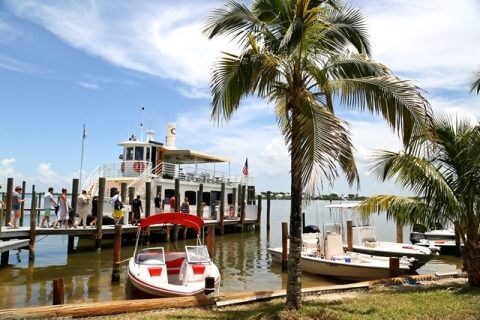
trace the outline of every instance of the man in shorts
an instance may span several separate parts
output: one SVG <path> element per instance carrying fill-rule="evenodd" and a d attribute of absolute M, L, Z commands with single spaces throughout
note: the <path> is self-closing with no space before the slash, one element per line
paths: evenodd
<path fill-rule="evenodd" d="M 49 222 L 52 205 L 54 208 L 57 204 L 53 199 L 53 189 L 54 188 L 50 187 L 44 196 L 44 215 L 42 218 L 40 226 L 42 228 L 48 227 L 50 222 Z M 45 222 L 47 222 L 47 224 L 45 227 Z"/>
<path fill-rule="evenodd" d="M 24 199 L 21 199 L 21 195 L 20 192 L 22 192 L 22 187 L 18 186 L 17 186 L 12 194 L 12 210 L 14 211 L 14 215 L 11 223 L 7 224 L 12 228 L 17 228 L 17 221 L 20 217 L 21 215 L 21 203 L 25 201 Z"/>

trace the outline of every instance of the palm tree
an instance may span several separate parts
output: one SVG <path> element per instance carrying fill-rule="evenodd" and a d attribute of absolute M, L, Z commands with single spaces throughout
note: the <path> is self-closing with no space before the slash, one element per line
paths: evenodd
<path fill-rule="evenodd" d="M 434 120 L 435 135 L 419 136 L 414 152 L 394 152 L 380 151 L 375 158 L 375 163 L 373 167 L 382 180 L 393 179 L 401 186 L 412 191 L 419 198 L 412 198 L 390 195 L 378 195 L 364 201 L 361 206 L 361 211 L 366 215 L 376 212 L 387 212 L 387 218 L 393 218 L 402 223 L 420 223 L 431 227 L 437 222 L 443 223 L 449 222 L 454 225 L 465 245 L 463 255 L 463 267 L 468 275 L 468 280 L 471 285 L 480 286 L 480 160 L 478 154 L 478 147 L 480 143 L 480 125 L 473 126 L 467 120 L 454 120 L 450 118 L 437 116 Z"/>
<path fill-rule="evenodd" d="M 338 175 L 338 167 L 344 173 L 350 185 L 358 185 L 358 174 L 354 159 L 348 124 L 337 117 L 334 112 L 334 105 L 342 105 L 353 109 L 382 115 L 390 126 L 403 136 L 404 143 L 408 143 L 412 135 L 422 125 L 428 122 L 430 109 L 418 88 L 407 81 L 394 77 L 387 67 L 369 59 L 370 47 L 363 16 L 359 11 L 345 6 L 339 1 L 329 0 L 254 0 L 250 9 L 240 2 L 230 1 L 223 7 L 215 10 L 207 21 L 205 32 L 210 39 L 222 35 L 231 36 L 239 46 L 240 54 L 224 53 L 214 66 L 211 80 L 212 102 L 212 117 L 217 123 L 229 120 L 238 108 L 242 99 L 248 96 L 254 96 L 265 99 L 274 106 L 278 124 L 287 144 L 291 158 L 291 190 L 290 241 L 286 308 L 301 308 L 301 271 L 300 267 L 302 194 L 311 195 L 322 176 L 331 183 Z"/>
<path fill-rule="evenodd" d="M 475 79 L 471 86 L 470 91 L 472 92 L 476 92 L 478 95 L 480 92 L 480 71 L 476 73 Z"/>

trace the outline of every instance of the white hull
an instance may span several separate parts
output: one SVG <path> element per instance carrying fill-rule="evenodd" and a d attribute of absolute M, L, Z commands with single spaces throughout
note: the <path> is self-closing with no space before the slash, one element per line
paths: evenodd
<path fill-rule="evenodd" d="M 365 259 L 363 263 L 336 261 L 313 257 L 303 254 L 301 258 L 301 265 L 302 271 L 319 275 L 354 281 L 360 281 L 390 278 L 390 273 L 389 268 L 388 259 L 374 258 Z M 272 260 L 276 262 L 281 262 L 281 248 L 269 248 L 268 250 L 272 256 Z M 402 272 L 408 272 L 409 270 L 408 266 L 402 264 L 400 268 Z"/>

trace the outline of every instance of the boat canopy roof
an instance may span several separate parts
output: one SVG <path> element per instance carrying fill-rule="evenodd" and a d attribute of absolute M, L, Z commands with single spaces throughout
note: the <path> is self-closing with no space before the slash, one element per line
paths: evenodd
<path fill-rule="evenodd" d="M 358 207 L 360 203 L 358 202 L 345 202 L 343 203 L 339 203 L 326 205 L 325 208 L 340 208 L 338 209 L 345 208 L 354 208 Z"/>
<path fill-rule="evenodd" d="M 205 153 L 191 150 L 187 149 L 176 149 L 164 147 L 164 160 L 169 163 L 182 164 L 210 163 L 230 162 L 229 158 L 214 155 L 210 155 Z"/>
<path fill-rule="evenodd" d="M 161 213 L 144 218 L 140 221 L 139 228 L 145 228 L 152 225 L 159 224 L 179 224 L 188 227 L 193 228 L 198 235 L 201 229 L 204 225 L 204 221 L 200 218 L 195 215 L 193 215 L 182 213 Z"/>

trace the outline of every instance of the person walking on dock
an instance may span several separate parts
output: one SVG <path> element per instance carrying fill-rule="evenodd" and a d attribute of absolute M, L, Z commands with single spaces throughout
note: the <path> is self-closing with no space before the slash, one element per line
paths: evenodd
<path fill-rule="evenodd" d="M 132 204 L 132 208 L 133 216 L 131 220 L 130 221 L 131 224 L 137 224 L 141 217 L 141 212 L 143 212 L 143 209 L 141 200 L 140 195 L 137 195 L 135 199 L 133 200 Z"/>
<path fill-rule="evenodd" d="M 11 223 L 7 224 L 12 228 L 17 228 L 16 224 L 18 219 L 20 218 L 21 212 L 20 207 L 21 209 L 21 203 L 25 201 L 25 200 L 21 198 L 20 192 L 22 191 L 22 187 L 18 186 L 17 186 L 12 194 L 12 210 L 14 211 L 14 215 Z"/>
<path fill-rule="evenodd" d="M 123 210 L 123 205 L 122 200 L 120 196 L 120 194 L 118 190 L 114 190 L 115 194 L 113 196 L 110 200 L 110 203 L 114 206 L 113 217 L 115 220 L 115 224 L 118 224 L 120 220 L 123 216 L 124 214 L 122 208 Z"/>
<path fill-rule="evenodd" d="M 68 212 L 67 193 L 67 189 L 63 188 L 60 196 L 58 200 L 59 207 L 57 215 L 57 219 L 55 223 L 54 224 L 54 228 L 58 228 L 58 226 L 62 227 L 62 226 L 66 229 L 68 226 Z"/>
<path fill-rule="evenodd" d="M 97 221 L 98 205 L 98 196 L 94 196 L 92 199 L 92 205 L 91 212 L 93 219 L 93 220 L 90 224 L 90 226 L 95 226 Z"/>
<path fill-rule="evenodd" d="M 161 195 L 159 192 L 154 199 L 155 213 L 159 213 L 162 212 L 162 208 L 161 207 L 162 203 L 161 199 Z"/>
<path fill-rule="evenodd" d="M 86 222 L 88 214 L 89 198 L 86 191 L 84 190 L 83 189 L 81 195 L 79 195 L 78 200 L 78 208 L 79 220 L 78 222 L 79 224 L 81 219 L 82 223 L 83 228 L 86 228 Z"/>
<path fill-rule="evenodd" d="M 40 226 L 42 228 L 48 227 L 50 223 L 50 215 L 52 206 L 56 207 L 57 203 L 53 200 L 53 194 L 52 194 L 54 189 L 51 187 L 49 187 L 47 192 L 45 193 L 44 198 L 44 215 L 42 218 Z M 45 227 L 45 222 L 47 222 L 47 224 Z"/>

